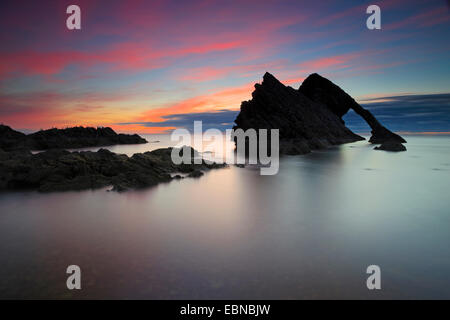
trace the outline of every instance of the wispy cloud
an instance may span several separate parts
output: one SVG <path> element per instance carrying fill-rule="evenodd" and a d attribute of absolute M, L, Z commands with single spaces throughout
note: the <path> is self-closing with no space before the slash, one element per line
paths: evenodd
<path fill-rule="evenodd" d="M 421 132 L 427 132 L 436 131 L 445 132 L 450 131 L 450 93 L 446 94 L 414 95 L 383 96 L 363 99 L 361 102 L 363 106 L 370 110 L 383 124 L 396 131 Z M 214 128 L 222 130 L 232 127 L 239 110 L 220 110 L 205 112 L 178 113 L 165 115 L 161 116 L 160 121 L 137 121 L 114 124 L 123 127 L 132 125 L 136 128 L 143 127 L 148 128 L 152 128 L 154 132 L 163 131 L 167 131 L 167 129 L 182 128 L 192 129 L 195 121 L 203 121 L 203 129 Z M 370 130 L 366 122 L 351 110 L 344 118 L 348 126 L 353 130 L 359 132 L 368 132 Z"/>
<path fill-rule="evenodd" d="M 398 131 L 420 132 L 439 131 L 450 131 L 450 92 L 443 94 L 405 95 L 388 96 L 360 99 L 361 104 L 368 109 L 388 127 L 393 130 Z M 361 118 L 351 111 L 344 119 L 348 126 L 356 131 L 365 132 L 370 131 Z"/>
<path fill-rule="evenodd" d="M 399 21 L 393 22 L 384 26 L 385 30 L 393 30 L 401 28 L 410 27 L 420 28 L 426 27 L 430 27 L 450 21 L 450 17 L 449 10 L 447 6 L 440 6 L 427 11 L 414 14 L 404 19 Z"/>
<path fill-rule="evenodd" d="M 74 32 L 65 28 L 67 2 L 47 0 L 22 2 L 2 0 L 0 14 L 0 120 L 21 128 L 36 128 L 79 124 L 106 125 L 117 123 L 152 123 L 168 121 L 168 115 L 214 112 L 221 110 L 238 110 L 241 101 L 249 99 L 255 82 L 267 71 L 274 73 L 285 84 L 297 87 L 309 73 L 318 72 L 343 85 L 355 95 L 389 91 L 442 92 L 450 85 L 448 78 L 448 45 L 443 40 L 450 30 L 448 9 L 438 0 L 423 1 L 378 0 L 382 13 L 382 31 L 369 31 L 365 26 L 367 1 L 344 2 L 295 0 L 267 1 L 244 0 L 212 1 L 195 0 L 159 1 L 130 0 L 126 1 L 77 0 L 82 12 L 82 30 Z M 121 130 L 154 130 L 138 124 L 120 126 Z"/>
<path fill-rule="evenodd" d="M 234 120 L 239 112 L 235 110 L 218 110 L 218 111 L 195 113 L 173 114 L 162 116 L 163 121 L 155 122 L 141 122 L 119 123 L 115 124 L 120 126 L 137 125 L 153 128 L 183 128 L 192 129 L 195 121 L 202 121 L 202 125 L 204 130 L 211 128 L 222 130 L 232 127 Z"/>

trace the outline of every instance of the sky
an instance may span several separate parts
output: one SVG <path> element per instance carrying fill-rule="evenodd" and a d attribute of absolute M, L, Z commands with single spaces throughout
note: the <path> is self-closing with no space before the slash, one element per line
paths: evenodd
<path fill-rule="evenodd" d="M 206 127 L 224 128 L 231 127 L 242 101 L 251 99 L 254 84 L 262 81 L 263 74 L 268 71 L 285 84 L 297 88 L 310 73 L 316 72 L 328 78 L 373 112 L 381 122 L 394 131 L 429 132 L 450 132 L 450 4 L 444 0 L 416 1 L 395 0 L 375 1 L 286 1 L 278 0 L 168 1 L 134 0 L 123 1 L 71 0 L 10 1 L 1 0 L 0 8 L 0 122 L 25 132 L 53 127 L 82 126 L 110 126 L 118 132 L 155 133 L 166 132 L 179 127 L 190 127 L 194 120 L 203 120 Z M 81 9 L 81 30 L 68 30 L 66 26 L 66 7 L 76 3 Z M 366 7 L 375 3 L 381 8 L 381 30 L 368 30 Z M 354 115 L 348 114 L 344 119 L 355 132 L 368 132 L 368 127 Z"/>

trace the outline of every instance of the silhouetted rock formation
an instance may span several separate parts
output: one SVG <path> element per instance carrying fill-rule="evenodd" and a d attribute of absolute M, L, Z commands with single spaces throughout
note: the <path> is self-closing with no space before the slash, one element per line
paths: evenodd
<path fill-rule="evenodd" d="M 54 129 L 42 130 L 28 135 L 12 130 L 9 126 L 0 125 L 0 148 L 6 151 L 22 149 L 37 150 L 42 150 L 59 148 L 64 149 L 113 145 L 118 144 L 135 144 L 148 143 L 145 139 L 136 134 L 131 135 L 125 134 L 118 134 L 112 129 L 108 127 L 101 127 L 97 128 L 87 127 L 75 127 L 63 129 Z"/>
<path fill-rule="evenodd" d="M 341 89 L 330 81 L 316 74 L 312 74 L 306 79 L 298 90 L 285 86 L 269 73 L 265 73 L 262 84 L 255 84 L 255 89 L 252 95 L 252 100 L 242 102 L 240 112 L 235 121 L 236 125 L 232 129 L 279 129 L 280 139 L 280 154 L 301 154 L 308 153 L 315 149 L 319 149 L 334 145 L 363 140 L 363 138 L 355 134 L 345 126 L 342 116 L 346 114 L 350 108 L 365 119 L 372 129 L 371 143 L 382 143 L 388 141 L 399 142 L 406 142 L 403 138 L 383 127 L 369 111 L 361 107 L 357 102 Z"/>
<path fill-rule="evenodd" d="M 232 129 L 279 129 L 280 139 L 280 153 L 287 154 L 303 154 L 311 152 L 311 150 L 324 148 L 333 145 L 357 141 L 364 139 L 346 128 L 339 116 L 332 112 L 324 104 L 313 101 L 298 90 L 285 86 L 269 73 L 265 73 L 262 84 L 256 84 L 251 100 L 242 102 L 240 112 L 235 121 L 236 125 Z"/>
<path fill-rule="evenodd" d="M 393 151 L 397 152 L 401 151 L 405 151 L 407 150 L 405 146 L 399 142 L 393 141 L 387 141 L 381 144 L 381 145 L 374 148 L 376 150 Z"/>
<path fill-rule="evenodd" d="M 124 191 L 130 189 L 142 188 L 181 178 L 180 175 L 172 177 L 171 174 L 182 173 L 192 177 L 200 177 L 205 170 L 224 167 L 226 165 L 202 162 L 202 164 L 186 164 L 174 165 L 171 159 L 172 148 L 166 148 L 143 153 L 138 153 L 130 157 L 126 155 L 113 153 L 105 149 L 101 149 L 97 152 L 71 152 L 64 150 L 51 150 L 35 154 L 25 150 L 9 152 L 0 151 L 0 190 L 23 189 L 45 191 L 59 191 L 93 189 L 109 186 L 113 186 L 114 191 Z M 190 152 L 191 158 L 195 157 L 194 149 L 185 146 L 182 152 Z"/>
<path fill-rule="evenodd" d="M 334 113 L 340 117 L 344 116 L 351 108 L 353 110 L 359 115 L 368 123 L 372 130 L 372 135 L 369 142 L 376 144 L 383 143 L 387 141 L 395 141 L 401 143 L 406 143 L 406 141 L 400 136 L 392 132 L 381 125 L 371 112 L 362 107 L 349 95 L 339 87 L 326 78 L 322 77 L 316 73 L 314 73 L 307 77 L 298 90 L 312 100 L 324 104 Z"/>
<path fill-rule="evenodd" d="M 8 126 L 2 125 L 0 125 L 0 149 L 7 150 L 18 149 L 18 144 L 20 144 L 26 139 L 26 135 L 20 132 L 16 131 L 12 129 Z"/>

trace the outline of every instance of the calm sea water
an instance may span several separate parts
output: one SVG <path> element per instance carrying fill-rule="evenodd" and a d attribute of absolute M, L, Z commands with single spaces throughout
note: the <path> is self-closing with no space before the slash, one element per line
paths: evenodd
<path fill-rule="evenodd" d="M 211 171 L 201 178 L 175 181 L 138 192 L 115 193 L 104 190 L 42 194 L 34 192 L 0 194 L 0 298 L 143 298 L 160 299 L 179 298 L 240 299 L 387 298 L 450 298 L 450 137 L 410 137 L 404 153 L 375 152 L 367 142 L 348 144 L 303 156 L 289 156 L 281 159 L 279 174 L 272 176 L 261 176 L 258 169 L 233 167 Z M 142 145 L 108 147 L 111 151 L 131 154 L 170 145 L 168 136 L 150 136 L 147 140 L 161 142 Z M 82 272 L 82 291 L 66 290 L 66 267 L 73 264 L 80 265 Z M 381 290 L 369 291 L 366 287 L 366 267 L 373 264 L 381 267 Z"/>

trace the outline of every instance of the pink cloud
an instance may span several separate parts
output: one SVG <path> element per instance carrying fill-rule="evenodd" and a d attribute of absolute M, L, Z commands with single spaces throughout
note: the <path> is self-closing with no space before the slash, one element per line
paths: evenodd
<path fill-rule="evenodd" d="M 83 17 L 84 28 L 78 33 L 71 32 L 62 27 L 56 29 L 56 23 L 44 18 L 46 35 L 38 33 L 39 29 L 26 30 L 36 39 L 26 46 L 9 51 L 4 49 L 0 54 L 2 65 L 0 69 L 0 77 L 27 75 L 56 75 L 70 65 L 90 68 L 99 64 L 108 64 L 108 71 L 144 71 L 167 66 L 179 59 L 191 55 L 202 55 L 233 50 L 239 50 L 237 57 L 243 61 L 269 55 L 271 50 L 278 50 L 280 45 L 297 40 L 293 35 L 278 33 L 281 29 L 301 22 L 306 17 L 301 13 L 287 10 L 276 12 L 269 9 L 277 4 L 271 2 L 257 3 L 252 1 L 238 2 L 233 5 L 208 2 L 170 3 L 163 1 L 132 1 L 113 3 L 104 5 L 96 1 L 80 1 Z M 39 12 L 35 7 L 27 6 L 22 14 L 23 20 L 32 22 L 39 21 L 46 15 L 45 6 Z M 126 36 L 126 43 L 119 39 L 102 47 L 96 45 L 97 36 Z M 57 16 L 58 24 L 64 25 L 65 14 L 63 3 L 51 8 L 50 14 Z M 94 47 L 77 50 L 75 45 L 78 41 L 83 45 L 87 43 Z M 17 24 L 22 29 L 29 25 Z M 48 29 L 54 30 L 49 37 Z"/>
<path fill-rule="evenodd" d="M 169 114 L 178 114 L 211 111 L 224 109 L 233 110 L 238 110 L 242 102 L 251 98 L 251 95 L 254 89 L 254 81 L 240 86 L 234 87 L 223 88 L 204 95 L 200 95 L 185 99 L 167 106 L 146 111 L 140 116 L 134 119 L 129 120 L 129 122 L 149 121 L 154 122 L 163 121 L 162 116 Z M 305 79 L 302 77 L 297 78 L 289 78 L 281 81 L 285 84 L 288 85 L 301 82 Z"/>
<path fill-rule="evenodd" d="M 220 67 L 210 66 L 187 69 L 182 71 L 176 71 L 181 74 L 176 78 L 181 81 L 187 81 L 200 82 L 216 80 L 228 76 L 232 75 L 240 77 L 247 77 L 262 74 L 266 71 L 270 70 L 273 72 L 287 67 L 287 61 L 283 60 L 276 60 L 267 63 L 251 64 L 233 65 Z"/>
<path fill-rule="evenodd" d="M 83 67 L 90 67 L 97 64 L 111 64 L 109 71 L 143 71 L 150 70 L 167 65 L 171 59 L 185 56 L 191 54 L 205 54 L 211 52 L 224 51 L 239 47 L 239 42 L 214 42 L 205 45 L 184 47 L 176 49 L 170 49 L 155 51 L 154 49 L 133 43 L 124 43 L 116 45 L 108 50 L 96 52 L 69 51 L 53 52 L 46 52 L 26 51 L 11 53 L 0 53 L 0 59 L 2 63 L 0 67 L 0 77 L 19 74 L 32 75 L 36 74 L 41 75 L 54 75 L 60 73 L 69 65 L 79 65 Z"/>
<path fill-rule="evenodd" d="M 300 67 L 306 70 L 310 71 L 327 69 L 346 68 L 350 66 L 352 61 L 357 58 L 361 56 L 361 53 L 350 53 L 346 54 L 332 56 L 319 58 L 303 62 L 300 65 Z"/>

